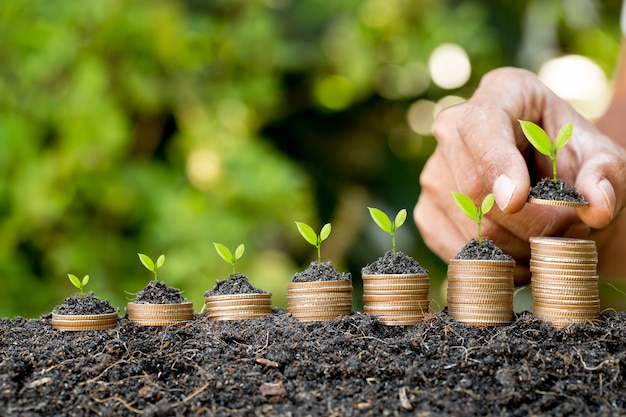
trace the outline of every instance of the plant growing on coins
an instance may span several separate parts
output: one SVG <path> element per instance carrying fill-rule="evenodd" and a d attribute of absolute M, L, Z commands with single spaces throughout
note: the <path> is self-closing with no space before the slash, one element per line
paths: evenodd
<path fill-rule="evenodd" d="M 165 261 L 165 255 L 161 254 L 157 259 L 155 263 L 149 256 L 138 252 L 138 256 L 141 262 L 149 271 L 153 272 L 155 282 L 157 279 L 157 273 L 158 269 L 162 267 Z"/>
<path fill-rule="evenodd" d="M 553 177 L 554 184 L 557 182 L 557 171 L 556 162 L 557 152 L 567 144 L 571 137 L 572 131 L 572 124 L 568 123 L 562 126 L 557 135 L 556 141 L 554 143 L 542 128 L 534 123 L 529 121 L 518 120 L 525 136 L 536 150 L 550 158 L 552 163 Z"/>
<path fill-rule="evenodd" d="M 489 212 L 493 206 L 494 202 L 494 195 L 491 193 L 484 197 L 482 203 L 479 208 L 468 196 L 458 192 L 453 192 L 453 197 L 456 204 L 466 216 L 475 221 L 477 225 L 479 246 L 481 245 L 483 240 L 482 233 L 482 217 Z"/>
<path fill-rule="evenodd" d="M 76 276 L 72 274 L 67 274 L 70 281 L 80 292 L 80 296 L 84 295 L 84 288 L 87 284 L 89 281 L 89 275 L 85 275 L 82 279 L 83 280 L 80 279 Z"/>
<path fill-rule="evenodd" d="M 407 217 L 407 213 L 406 209 L 402 209 L 397 213 L 393 222 L 390 219 L 384 212 L 376 208 L 368 207 L 370 215 L 376 224 L 386 233 L 390 234 L 392 242 L 392 255 L 396 255 L 396 244 L 395 237 L 396 231 L 399 227 L 403 225 Z"/>
<path fill-rule="evenodd" d="M 319 236 L 313 229 L 313 228 L 305 223 L 295 221 L 296 225 L 299 232 L 307 242 L 316 247 L 317 251 L 317 263 L 320 264 L 321 262 L 321 242 L 327 239 L 331 232 L 331 223 L 326 223 L 321 229 Z"/>
<path fill-rule="evenodd" d="M 244 244 L 239 244 L 234 253 L 231 252 L 228 247 L 220 243 L 215 243 L 214 241 L 214 246 L 217 252 L 221 258 L 232 266 L 232 273 L 235 274 L 236 272 L 236 261 L 242 257 L 244 253 L 245 249 Z"/>

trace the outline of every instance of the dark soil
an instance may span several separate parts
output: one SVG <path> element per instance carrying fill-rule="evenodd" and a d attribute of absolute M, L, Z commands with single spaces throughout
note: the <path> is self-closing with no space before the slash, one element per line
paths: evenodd
<path fill-rule="evenodd" d="M 108 300 L 100 300 L 93 292 L 89 292 L 82 295 L 74 295 L 69 297 L 64 300 L 63 304 L 57 306 L 53 311 L 55 314 L 68 315 L 87 315 L 113 313 L 118 310 L 112 306 Z"/>
<path fill-rule="evenodd" d="M 52 330 L 49 315 L 40 319 L 0 319 L 0 415 L 15 416 L 138 416 L 180 416 L 184 415 L 225 416 L 619 416 L 626 415 L 626 313 L 603 313 L 596 324 L 558 329 L 541 322 L 528 312 L 520 315 L 509 327 L 477 328 L 458 324 L 445 313 L 429 314 L 421 325 L 385 328 L 375 317 L 357 313 L 327 322 L 300 323 L 280 309 L 270 316 L 246 321 L 210 321 L 199 315 L 185 326 L 161 327 L 139 327 L 123 317 L 116 328 L 104 331 L 64 332 Z"/>
<path fill-rule="evenodd" d="M 507 261 L 514 260 L 513 257 L 505 253 L 489 239 L 483 239 L 481 244 L 476 240 L 472 238 L 469 242 L 465 244 L 461 251 L 456 255 L 454 259 L 469 259 L 492 260 L 502 260 Z"/>
<path fill-rule="evenodd" d="M 313 261 L 308 268 L 291 276 L 291 282 L 303 282 L 322 281 L 345 280 L 351 280 L 351 273 L 341 273 L 336 270 L 331 262 L 326 262 L 318 263 Z"/>
<path fill-rule="evenodd" d="M 228 279 L 216 281 L 214 288 L 204 293 L 205 297 L 222 295 L 243 294 L 266 294 L 268 293 L 251 285 L 248 279 L 244 274 L 238 272 L 234 274 L 230 274 Z"/>
<path fill-rule="evenodd" d="M 362 268 L 362 274 L 366 274 L 370 275 L 377 274 L 427 274 L 428 272 L 425 268 L 421 267 L 419 263 L 413 258 L 398 250 L 394 256 L 391 251 L 387 251 L 383 256 L 376 261 Z"/>
<path fill-rule="evenodd" d="M 552 178 L 544 178 L 535 185 L 535 186 L 530 189 L 529 198 L 541 199 L 546 200 L 579 203 L 587 203 L 587 200 L 572 187 L 569 186 L 562 180 L 558 178 L 556 184 Z"/>
<path fill-rule="evenodd" d="M 165 282 L 156 280 L 151 280 L 143 289 L 136 294 L 135 303 L 164 304 L 175 304 L 187 302 L 187 300 L 183 297 L 182 297 L 180 289 L 168 286 Z"/>

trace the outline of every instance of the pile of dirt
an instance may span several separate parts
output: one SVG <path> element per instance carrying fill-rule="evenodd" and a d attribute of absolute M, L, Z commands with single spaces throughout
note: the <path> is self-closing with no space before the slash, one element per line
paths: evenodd
<path fill-rule="evenodd" d="M 112 306 L 108 300 L 102 300 L 96 296 L 93 292 L 89 292 L 82 295 L 74 295 L 67 297 L 61 305 L 56 306 L 53 311 L 55 314 L 66 315 L 88 315 L 113 313 L 118 310 Z"/>
<path fill-rule="evenodd" d="M 229 278 L 225 280 L 217 280 L 214 288 L 204 293 L 204 297 L 239 294 L 268 294 L 268 293 L 251 285 L 246 275 L 238 272 L 229 275 Z"/>
<path fill-rule="evenodd" d="M 468 242 L 467 242 L 461 250 L 455 257 L 454 259 L 466 259 L 487 260 L 510 261 L 514 260 L 513 257 L 505 253 L 489 239 L 483 239 L 481 244 L 473 238 Z"/>
<path fill-rule="evenodd" d="M 626 313 L 604 313 L 596 324 L 558 329 L 524 312 L 508 327 L 474 328 L 457 323 L 445 313 L 429 314 L 421 325 L 402 327 L 385 327 L 373 316 L 357 313 L 327 322 L 298 322 L 280 309 L 270 316 L 246 321 L 210 321 L 200 315 L 181 327 L 140 327 L 123 318 L 115 329 L 103 331 L 63 332 L 52 330 L 49 315 L 40 319 L 0 319 L 0 415 L 37 416 L 41 415 L 166 416 L 174 415 L 247 416 L 452 416 L 463 415 L 506 416 L 613 416 L 626 415 Z"/>
<path fill-rule="evenodd" d="M 362 268 L 362 274 L 372 275 L 375 274 L 426 274 L 429 272 L 422 267 L 416 260 L 400 251 L 397 251 L 394 256 L 391 251 L 387 251 L 383 256 L 371 264 L 369 264 Z"/>
<path fill-rule="evenodd" d="M 291 282 L 302 282 L 323 281 L 346 280 L 351 280 L 351 273 L 341 273 L 336 270 L 331 262 L 323 262 L 319 263 L 314 261 L 310 263 L 309 267 L 302 271 L 295 274 L 291 277 Z"/>
<path fill-rule="evenodd" d="M 530 189 L 529 198 L 542 199 L 540 200 L 562 201 L 574 203 L 587 203 L 587 200 L 582 195 L 577 192 L 575 188 L 567 185 L 563 180 L 559 179 L 555 182 L 552 178 L 542 178 L 535 186 Z"/>
<path fill-rule="evenodd" d="M 164 281 L 152 280 L 141 290 L 136 295 L 135 303 L 162 304 L 175 304 L 184 303 L 188 301 L 181 295 L 180 289 L 168 286 Z"/>

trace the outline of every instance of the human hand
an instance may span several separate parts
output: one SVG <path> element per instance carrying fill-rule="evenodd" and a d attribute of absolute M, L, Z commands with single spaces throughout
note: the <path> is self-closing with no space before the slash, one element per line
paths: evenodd
<path fill-rule="evenodd" d="M 517 260 L 516 283 L 527 282 L 529 275 L 527 267 L 530 250 L 528 240 L 529 236 L 564 236 L 588 238 L 592 228 L 606 228 L 626 204 L 626 151 L 602 133 L 588 120 L 579 114 L 566 102 L 558 97 L 530 72 L 513 68 L 501 68 L 485 75 L 474 95 L 468 102 L 445 109 L 437 117 L 433 130 L 439 145 L 424 168 L 420 179 L 422 191 L 414 212 L 415 221 L 429 247 L 444 260 L 451 259 L 474 234 L 473 226 L 453 204 L 452 191 L 462 192 L 477 202 L 493 191 L 498 208 L 492 210 L 483 221 L 484 235 Z M 559 177 L 575 187 L 589 202 L 589 207 L 582 209 L 558 208 L 526 204 L 529 188 L 541 178 L 552 176 L 550 159 L 537 153 L 522 134 L 518 119 L 529 120 L 540 125 L 554 138 L 561 126 L 570 121 L 573 125 L 572 140 L 559 152 L 557 161 Z"/>

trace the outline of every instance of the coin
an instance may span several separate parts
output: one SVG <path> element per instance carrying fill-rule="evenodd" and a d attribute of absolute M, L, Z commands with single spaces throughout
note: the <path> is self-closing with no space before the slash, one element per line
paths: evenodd
<path fill-rule="evenodd" d="M 570 247 L 574 246 L 579 247 L 596 247 L 595 241 L 586 239 L 582 239 L 562 237 L 548 237 L 540 236 L 538 237 L 530 237 L 529 241 L 531 245 L 535 244 L 544 245 L 555 245 L 561 247 Z"/>
<path fill-rule="evenodd" d="M 581 202 L 559 201 L 551 200 L 528 197 L 528 202 L 530 203 L 540 205 L 558 207 L 583 208 L 588 207 L 588 202 Z"/>

